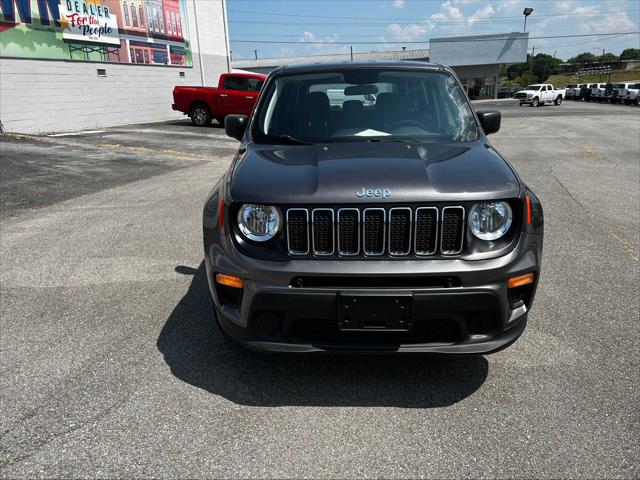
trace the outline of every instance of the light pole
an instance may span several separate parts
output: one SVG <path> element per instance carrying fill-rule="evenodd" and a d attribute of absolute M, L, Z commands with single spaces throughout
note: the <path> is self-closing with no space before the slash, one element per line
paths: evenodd
<path fill-rule="evenodd" d="M 533 8 L 529 7 L 525 7 L 523 12 L 524 18 L 524 30 L 522 31 L 526 32 L 526 27 L 527 17 L 533 12 Z"/>

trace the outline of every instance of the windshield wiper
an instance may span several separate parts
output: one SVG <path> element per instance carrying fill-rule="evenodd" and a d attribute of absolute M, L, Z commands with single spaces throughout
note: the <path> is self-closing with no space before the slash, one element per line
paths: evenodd
<path fill-rule="evenodd" d="M 298 145 L 311 145 L 314 143 L 298 139 L 288 134 L 282 134 L 277 137 L 278 140 L 284 141 L 289 144 Z M 267 136 L 271 138 L 273 137 L 269 136 Z"/>
<path fill-rule="evenodd" d="M 374 137 L 372 138 L 368 138 L 367 141 L 370 142 L 388 142 L 411 143 L 423 143 L 423 140 L 415 139 L 400 138 L 394 137 L 396 138 L 380 137 Z"/>

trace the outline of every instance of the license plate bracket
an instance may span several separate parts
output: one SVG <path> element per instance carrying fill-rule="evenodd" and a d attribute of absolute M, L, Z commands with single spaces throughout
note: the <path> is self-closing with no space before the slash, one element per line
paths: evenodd
<path fill-rule="evenodd" d="M 412 304 L 412 295 L 363 295 L 338 294 L 337 298 L 338 310 L 337 314 L 338 328 L 345 331 L 408 331 L 413 327 Z"/>

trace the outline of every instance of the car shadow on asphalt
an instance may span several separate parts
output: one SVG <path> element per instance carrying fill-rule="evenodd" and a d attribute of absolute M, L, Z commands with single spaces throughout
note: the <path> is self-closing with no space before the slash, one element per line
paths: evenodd
<path fill-rule="evenodd" d="M 189 289 L 168 318 L 157 340 L 157 346 L 175 376 L 185 382 L 225 398 L 239 405 L 256 406 L 340 406 L 429 408 L 449 406 L 462 400 L 477 390 L 486 380 L 488 369 L 487 360 L 481 356 L 355 356 L 343 355 L 297 356 L 260 354 L 240 347 L 224 337 L 216 325 L 203 262 L 197 270 L 181 266 L 175 268 L 177 272 L 193 276 Z"/>

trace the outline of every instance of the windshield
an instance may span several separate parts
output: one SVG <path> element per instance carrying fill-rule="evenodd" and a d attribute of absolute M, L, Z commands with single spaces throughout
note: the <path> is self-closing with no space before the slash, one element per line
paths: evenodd
<path fill-rule="evenodd" d="M 318 73 L 313 72 L 280 76 L 269 83 L 259 106 L 252 132 L 254 140 L 260 142 L 276 142 L 288 139 L 289 143 L 347 141 L 387 141 L 410 140 L 429 142 L 444 141 L 463 142 L 478 139 L 478 131 L 474 117 L 462 90 L 453 76 L 444 71 L 360 68 Z"/>
<path fill-rule="evenodd" d="M 541 85 L 529 85 L 524 89 L 527 90 L 536 90 L 536 91 L 540 89 Z"/>

